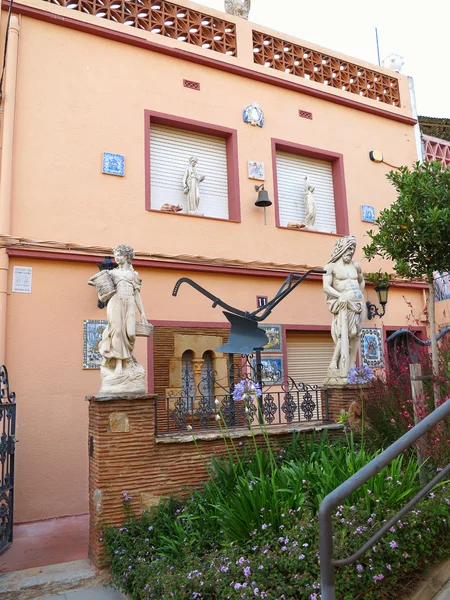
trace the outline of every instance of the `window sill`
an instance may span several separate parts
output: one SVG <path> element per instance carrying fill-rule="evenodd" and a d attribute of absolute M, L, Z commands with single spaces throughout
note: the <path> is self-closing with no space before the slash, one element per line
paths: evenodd
<path fill-rule="evenodd" d="M 315 234 L 331 236 L 339 238 L 344 236 L 347 234 L 336 233 L 326 232 L 317 230 L 313 230 L 306 228 L 302 228 L 298 229 L 296 228 L 292 228 L 285 226 L 277 225 L 277 228 L 290 231 L 297 232 L 312 234 Z"/>
<path fill-rule="evenodd" d="M 180 217 L 185 217 L 197 219 L 207 220 L 211 220 L 226 223 L 241 223 L 241 220 L 229 219 L 223 219 L 215 217 L 207 216 L 194 215 L 186 213 L 179 212 L 163 211 L 156 209 L 147 209 L 146 208 L 147 212 L 162 214 L 167 215 L 174 215 Z"/>

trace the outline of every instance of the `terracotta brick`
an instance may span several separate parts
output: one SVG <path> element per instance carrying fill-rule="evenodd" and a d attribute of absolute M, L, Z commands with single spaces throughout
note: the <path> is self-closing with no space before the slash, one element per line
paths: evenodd
<path fill-rule="evenodd" d="M 125 492 L 132 497 L 130 504 L 135 514 L 157 503 L 161 496 L 168 496 L 172 493 L 184 496 L 189 493 L 188 488 L 198 486 L 208 478 L 205 468 L 212 456 L 226 453 L 225 442 L 218 431 L 197 435 L 195 444 L 191 434 L 181 432 L 174 436 L 155 438 L 155 394 L 131 398 L 103 400 L 89 396 L 89 434 L 92 438 L 89 462 L 89 482 L 90 526 L 89 555 L 98 566 L 104 561 L 104 550 L 101 540 L 101 529 L 104 524 L 119 526 L 123 520 L 123 501 Z M 271 446 L 274 448 L 291 439 L 293 428 L 289 430 L 284 426 L 271 428 Z M 128 431 L 111 431 L 110 415 L 124 413 L 128 420 Z M 334 391 L 332 395 L 333 406 L 332 415 L 337 415 L 344 402 L 351 402 L 347 396 Z M 238 449 L 240 440 L 249 440 L 249 429 L 233 430 L 234 444 Z M 266 444 L 263 435 L 256 437 L 258 445 L 262 446 Z M 315 426 L 295 428 L 311 432 Z M 332 434 L 339 434 L 339 430 L 332 430 Z"/>

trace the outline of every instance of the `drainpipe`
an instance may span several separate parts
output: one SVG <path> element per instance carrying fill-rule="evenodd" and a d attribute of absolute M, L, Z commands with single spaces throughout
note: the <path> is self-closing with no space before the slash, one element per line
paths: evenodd
<path fill-rule="evenodd" d="M 412 114 L 413 117 L 417 122 L 414 126 L 414 131 L 416 147 L 418 161 L 422 162 L 425 160 L 422 136 L 419 123 L 418 123 L 418 116 L 415 93 L 414 82 L 412 77 L 408 76 L 408 83 L 409 87 L 411 104 Z"/>
<path fill-rule="evenodd" d="M 3 125 L 2 148 L 0 172 L 0 234 L 11 234 L 11 198 L 14 128 L 16 96 L 19 31 L 19 21 L 17 15 L 12 15 L 10 21 L 4 85 L 4 95 L 1 100 L 3 112 Z M 6 344 L 7 293 L 8 286 L 9 258 L 5 249 L 0 249 L 0 364 L 5 364 Z"/>

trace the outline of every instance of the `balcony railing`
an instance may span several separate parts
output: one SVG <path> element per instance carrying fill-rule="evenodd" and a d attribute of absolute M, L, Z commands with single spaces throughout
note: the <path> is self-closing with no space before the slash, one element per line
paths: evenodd
<path fill-rule="evenodd" d="M 306 425 L 319 422 L 328 421 L 328 397 L 327 390 L 317 386 L 296 383 L 291 380 L 280 385 L 263 386 L 261 395 L 253 400 L 234 400 L 231 392 L 220 388 L 221 393 L 214 394 L 178 395 L 156 399 L 155 432 L 158 436 L 183 432 L 191 429 L 199 431 L 218 430 L 224 428 L 249 428 L 253 426 L 263 425 L 269 427 L 295 425 Z"/>

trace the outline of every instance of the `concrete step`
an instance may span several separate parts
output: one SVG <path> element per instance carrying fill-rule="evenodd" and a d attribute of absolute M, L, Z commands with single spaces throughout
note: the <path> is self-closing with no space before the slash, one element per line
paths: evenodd
<path fill-rule="evenodd" d="M 77 590 L 96 585 L 101 585 L 109 580 L 109 573 L 105 570 L 99 572 L 89 560 L 85 559 L 49 566 L 37 567 L 0 575 L 0 600 L 31 600 L 61 594 L 73 590 Z"/>

